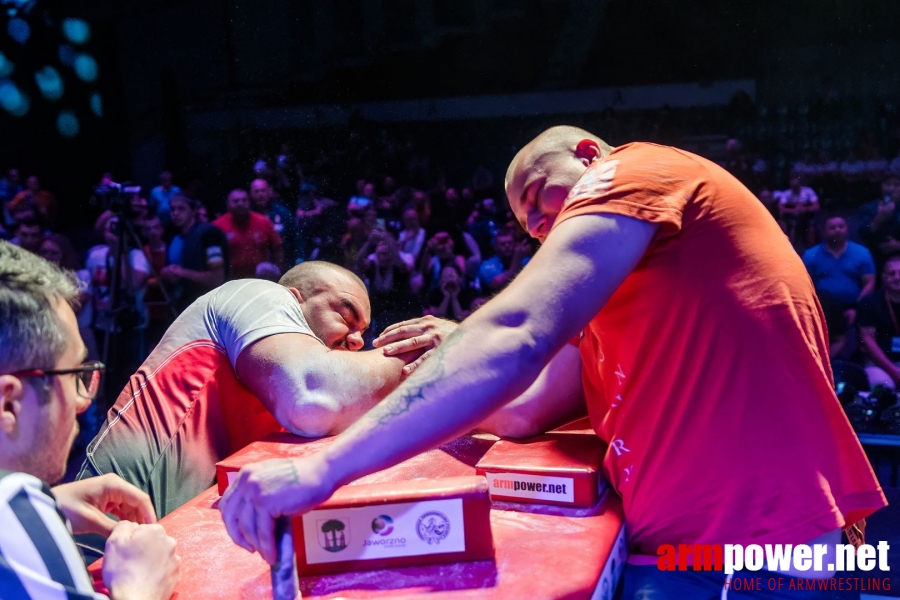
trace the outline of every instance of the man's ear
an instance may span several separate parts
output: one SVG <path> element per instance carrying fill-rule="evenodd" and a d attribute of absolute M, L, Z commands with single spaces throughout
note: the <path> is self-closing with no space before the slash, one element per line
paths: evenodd
<path fill-rule="evenodd" d="M 22 401 L 25 390 L 21 380 L 17 377 L 10 375 L 2 375 L 0 378 L 0 431 L 8 437 L 15 434 L 18 427 L 18 422 L 21 417 L 22 405 Z"/>
<path fill-rule="evenodd" d="M 599 146 L 596 141 L 589 139 L 583 139 L 576 144 L 575 156 L 580 159 L 586 161 L 585 166 L 589 165 L 601 155 Z"/>
<path fill-rule="evenodd" d="M 294 287 L 289 287 L 288 289 L 291 293 L 297 300 L 298 302 L 303 303 L 306 299 L 303 294 L 298 288 Z"/>

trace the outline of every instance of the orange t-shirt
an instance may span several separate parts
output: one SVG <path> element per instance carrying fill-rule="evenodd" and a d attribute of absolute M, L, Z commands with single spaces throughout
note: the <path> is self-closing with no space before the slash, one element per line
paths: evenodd
<path fill-rule="evenodd" d="M 742 185 L 718 165 L 685 151 L 642 142 L 621 146 L 605 158 L 594 162 L 572 189 L 555 225 L 579 215 L 601 213 L 623 215 L 661 225 L 642 259 L 590 323 L 580 344 L 585 392 L 593 428 L 610 446 L 603 464 L 606 477 L 622 497 L 630 545 L 633 553 L 656 556 L 660 544 L 697 543 L 806 543 L 823 534 L 862 519 L 887 503 L 859 442 L 834 393 L 823 314 L 803 263 L 764 206 Z"/>

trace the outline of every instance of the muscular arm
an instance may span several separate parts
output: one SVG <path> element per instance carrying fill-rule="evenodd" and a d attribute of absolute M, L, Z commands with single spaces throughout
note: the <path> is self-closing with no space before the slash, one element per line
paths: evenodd
<path fill-rule="evenodd" d="M 274 518 L 308 511 L 329 497 L 340 485 L 403 460 L 473 428 L 500 407 L 525 392 L 552 357 L 594 316 L 638 263 L 655 234 L 657 226 L 627 217 L 600 214 L 576 216 L 558 225 L 537 254 L 510 286 L 461 324 L 401 386 L 353 424 L 322 452 L 305 459 L 272 460 L 245 466 L 219 503 L 226 527 L 233 540 L 247 550 L 258 550 L 271 565 L 275 560 Z"/>
<path fill-rule="evenodd" d="M 468 430 L 527 389 L 550 359 L 591 319 L 640 260 L 655 233 L 657 226 L 618 215 L 583 215 L 560 224 L 534 258 L 507 289 L 466 320 L 410 378 L 375 409 L 363 416 L 320 455 L 332 484 L 342 484 L 405 459 Z"/>
<path fill-rule="evenodd" d="M 378 351 L 356 352 L 329 350 L 314 338 L 298 333 L 285 333 L 263 338 L 242 351 L 236 362 L 236 373 L 244 384 L 276 418 L 280 424 L 293 433 L 308 437 L 319 437 L 341 432 L 383 398 L 400 383 L 405 356 L 388 358 Z"/>
<path fill-rule="evenodd" d="M 586 410 L 581 377 L 581 358 L 577 348 L 567 344 L 553 358 L 541 372 L 536 380 L 524 393 L 489 416 L 477 428 L 501 437 L 524 438 L 540 434 L 585 414 Z"/>

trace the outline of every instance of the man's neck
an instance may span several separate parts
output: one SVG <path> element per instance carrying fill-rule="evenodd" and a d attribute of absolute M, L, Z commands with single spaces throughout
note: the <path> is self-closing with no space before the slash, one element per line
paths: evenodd
<path fill-rule="evenodd" d="M 832 242 L 826 241 L 826 247 L 830 253 L 835 254 L 840 254 L 844 252 L 847 247 L 848 243 L 846 240 L 839 243 Z"/>
<path fill-rule="evenodd" d="M 900 291 L 893 292 L 889 290 L 886 290 L 887 297 L 891 303 L 900 303 Z"/>
<path fill-rule="evenodd" d="M 233 214 L 232 215 L 233 222 L 238 225 L 243 226 L 247 225 L 250 221 L 251 218 L 249 213 L 242 217 L 238 217 Z"/>

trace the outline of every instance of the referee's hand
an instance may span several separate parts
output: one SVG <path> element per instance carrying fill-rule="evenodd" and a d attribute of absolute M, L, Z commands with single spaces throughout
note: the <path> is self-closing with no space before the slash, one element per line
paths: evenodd
<path fill-rule="evenodd" d="M 155 511 L 148 495 L 133 485 L 114 474 L 103 475 L 56 486 L 52 490 L 61 509 L 72 525 L 73 534 L 94 533 L 108 537 L 116 525 L 116 521 L 106 515 L 111 514 L 120 519 L 140 524 L 151 524 L 157 521 Z"/>
<path fill-rule="evenodd" d="M 104 582 L 115 600 L 167 600 L 171 597 L 180 578 L 180 570 L 181 558 L 175 553 L 176 541 L 166 534 L 162 526 L 158 524 L 148 525 L 140 525 L 127 521 L 119 521 L 106 542 L 102 575 Z"/>

